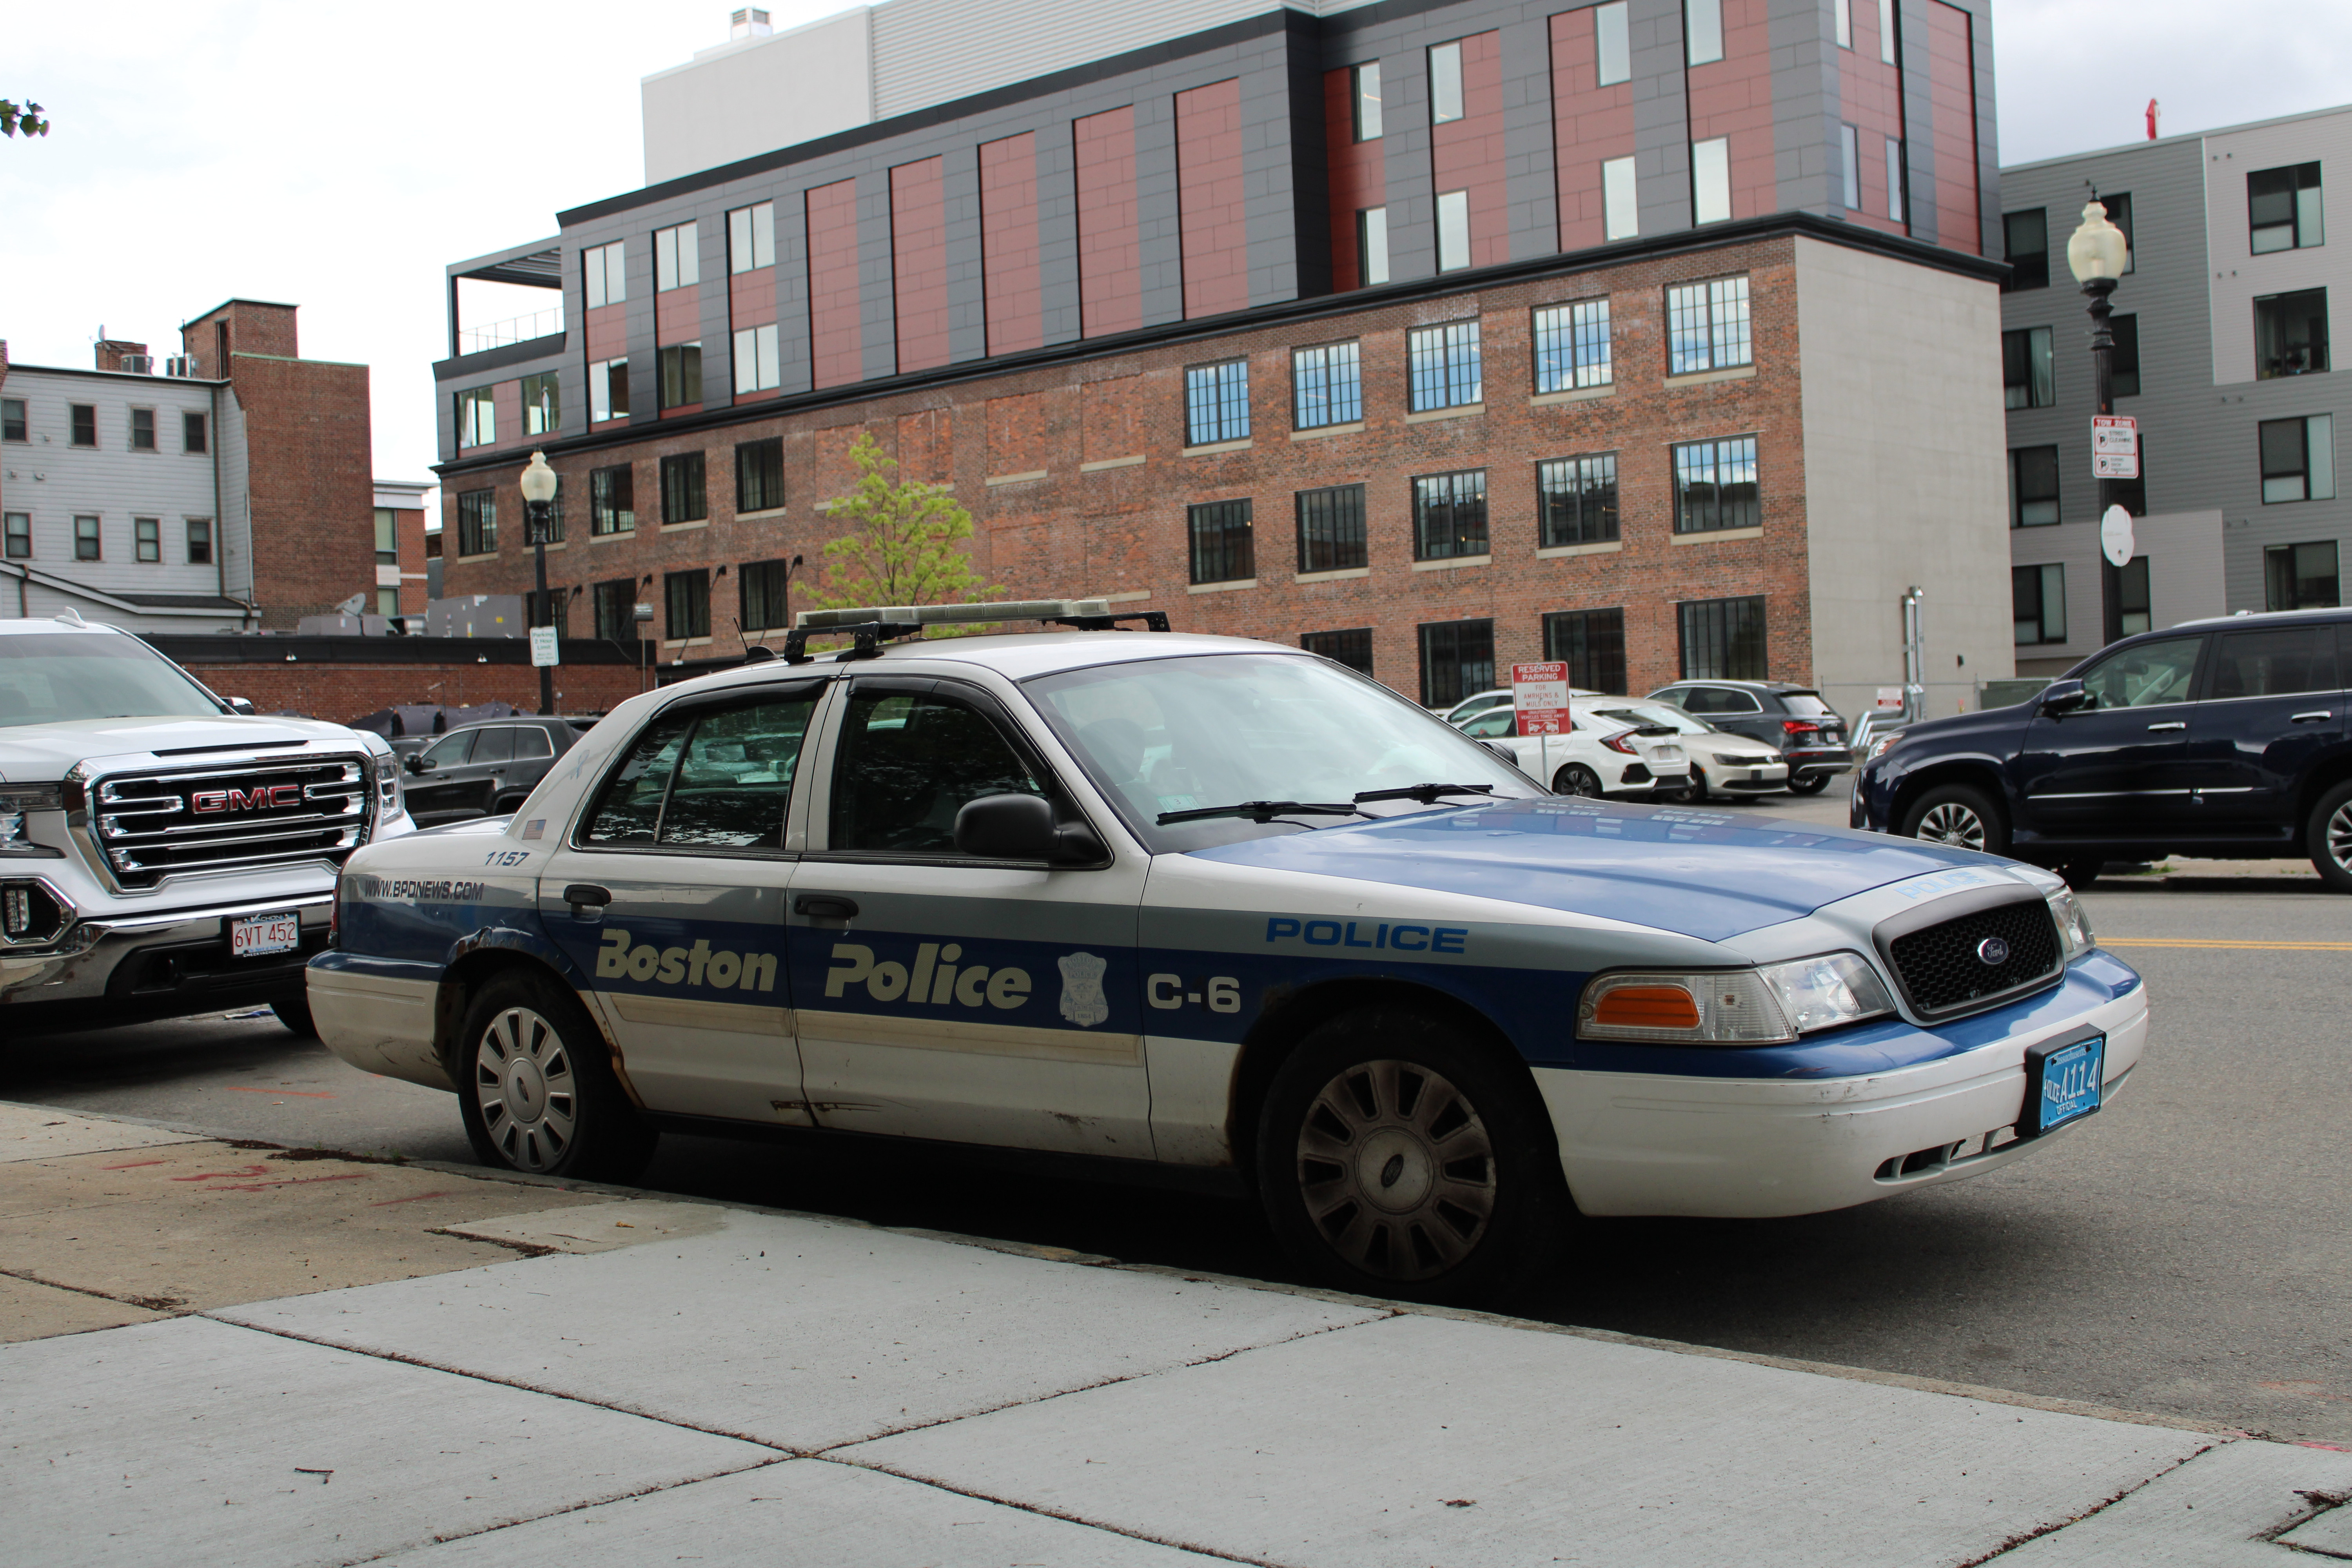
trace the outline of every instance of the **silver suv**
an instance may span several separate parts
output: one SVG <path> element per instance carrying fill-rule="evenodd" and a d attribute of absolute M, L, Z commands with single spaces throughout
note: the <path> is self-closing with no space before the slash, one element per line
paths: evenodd
<path fill-rule="evenodd" d="M 20 1028 L 111 1023 L 268 1003 L 289 1027 L 310 1033 L 302 964 L 327 942 L 336 870 L 358 846 L 411 831 L 395 759 L 382 738 L 324 722 L 252 716 L 249 705 L 221 699 L 135 636 L 71 616 L 0 621 L 0 1017 Z"/>

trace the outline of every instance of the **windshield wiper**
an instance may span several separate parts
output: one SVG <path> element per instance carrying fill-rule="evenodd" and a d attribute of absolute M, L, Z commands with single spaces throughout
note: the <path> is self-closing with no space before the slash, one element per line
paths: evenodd
<path fill-rule="evenodd" d="M 1453 795 L 1491 795 L 1495 787 L 1490 784 L 1465 784 L 1426 783 L 1410 785 L 1360 792 L 1352 797 L 1359 804 L 1394 800 L 1412 800 L 1423 805 L 1434 805 L 1439 796 Z"/>
<path fill-rule="evenodd" d="M 1352 805 L 1281 801 L 1253 801 L 1221 806 L 1195 808 L 1159 814 L 1156 822 L 1161 826 L 1221 817 L 1244 816 L 1262 825 L 1278 816 L 1303 815 L 1342 816 L 1367 816 Z"/>

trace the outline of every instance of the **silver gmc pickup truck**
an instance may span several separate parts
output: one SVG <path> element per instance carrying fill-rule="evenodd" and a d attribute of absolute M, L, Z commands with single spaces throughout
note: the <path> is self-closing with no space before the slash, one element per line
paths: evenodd
<path fill-rule="evenodd" d="M 415 830 L 403 805 L 398 763 L 383 738 L 325 722 L 257 717 L 214 693 L 137 637 L 71 616 L 0 621 L 0 1029 L 74 1027 L 268 1004 L 290 1028 L 310 1032 L 302 966 L 327 941 L 337 868 L 358 846 Z"/>

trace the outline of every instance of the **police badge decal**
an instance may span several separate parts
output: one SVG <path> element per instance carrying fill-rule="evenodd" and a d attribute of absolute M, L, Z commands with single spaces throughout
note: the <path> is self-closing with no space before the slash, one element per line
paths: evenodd
<path fill-rule="evenodd" d="M 1106 1020 L 1111 1015 L 1101 984 L 1108 963 L 1105 958 L 1081 952 L 1062 957 L 1056 961 L 1064 980 L 1059 1006 L 1061 1016 L 1079 1027 L 1089 1027 Z"/>

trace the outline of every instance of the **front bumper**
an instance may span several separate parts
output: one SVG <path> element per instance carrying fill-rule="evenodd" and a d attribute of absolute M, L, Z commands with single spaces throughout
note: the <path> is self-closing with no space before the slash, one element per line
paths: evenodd
<path fill-rule="evenodd" d="M 66 1004 L 96 1023 L 121 1016 L 184 1014 L 302 995 L 304 963 L 324 947 L 331 911 L 331 893 L 310 894 L 125 917 L 89 916 L 73 925 L 58 943 L 41 951 L 0 952 L 0 1016 L 17 1016 Z M 230 957 L 226 921 L 233 917 L 289 910 L 300 916 L 301 945 L 296 952 L 240 960 Z"/>
<path fill-rule="evenodd" d="M 2020 1026 L 1990 1043 L 1916 1065 L 1864 1076 L 1805 1080 L 1690 1077 L 1537 1068 L 1575 1202 L 1586 1215 L 1779 1217 L 1834 1210 L 1993 1170 L 2072 1134 L 2078 1123 L 2038 1138 L 1992 1146 L 1990 1139 L 2020 1121 L 2025 1091 L 2024 1051 L 2084 1024 L 2106 1033 L 2103 1104 L 2138 1063 L 2146 1044 L 2147 1005 L 2144 984 L 2116 995 L 2098 980 L 2072 972 L 2059 990 L 2012 1006 Z M 1901 1173 L 1906 1162 L 1932 1150 L 1945 1152 Z"/>

